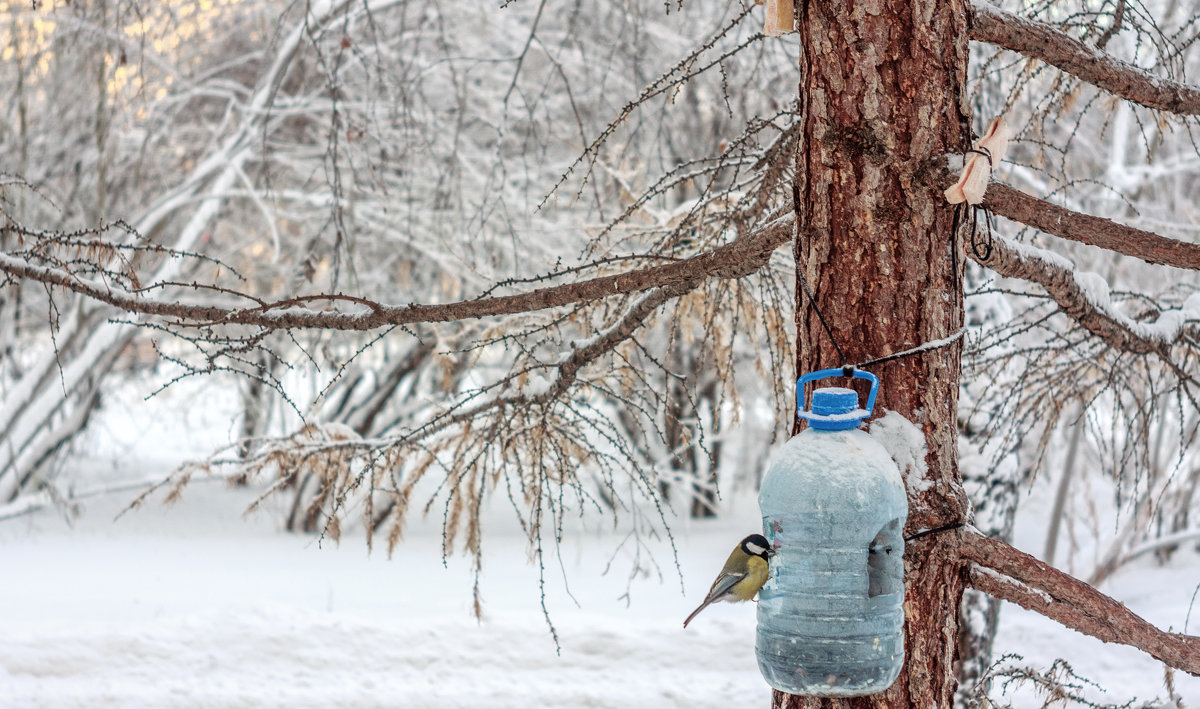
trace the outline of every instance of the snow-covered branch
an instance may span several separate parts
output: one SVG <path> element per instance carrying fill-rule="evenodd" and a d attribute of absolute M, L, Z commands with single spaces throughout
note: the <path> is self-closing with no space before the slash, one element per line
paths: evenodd
<path fill-rule="evenodd" d="M 369 330 L 382 327 L 427 322 L 446 322 L 540 310 L 714 277 L 740 277 L 754 272 L 767 262 L 773 250 L 791 239 L 793 214 L 785 213 L 764 226 L 725 245 L 677 262 L 539 289 L 515 295 L 479 298 L 443 304 L 423 304 L 385 305 L 341 294 L 314 295 L 243 307 L 211 305 L 150 298 L 117 285 L 84 278 L 58 267 L 41 265 L 7 254 L 0 254 L 0 270 L 19 278 L 58 286 L 132 313 L 172 318 L 180 325 L 240 324 L 273 329 L 312 328 L 339 330 Z M 309 303 L 350 301 L 362 306 L 353 312 L 309 309 Z"/>
<path fill-rule="evenodd" d="M 1106 219 L 1074 211 L 1034 197 L 1003 184 L 994 183 L 989 186 L 983 205 L 999 216 L 1031 226 L 1048 234 L 1113 251 L 1151 263 L 1200 270 L 1200 244 L 1186 242 L 1128 226 Z"/>
<path fill-rule="evenodd" d="M 1011 14 L 984 2 L 972 2 L 970 6 L 970 38 L 1017 52 L 1025 56 L 1038 59 L 1111 93 L 1144 106 L 1181 115 L 1200 115 L 1200 88 L 1157 76 L 1096 49 L 1046 24 Z"/>
<path fill-rule="evenodd" d="M 1134 613 L 1122 604 L 1084 583 L 1002 542 L 987 537 L 972 529 L 967 529 L 960 537 L 959 554 L 968 563 L 967 580 L 969 585 L 994 597 L 1010 601 L 1046 616 L 1068 627 L 1106 642 L 1120 643 L 1137 648 L 1172 667 L 1200 677 L 1200 637 L 1164 632 Z"/>
<path fill-rule="evenodd" d="M 1163 310 L 1153 323 L 1136 320 L 1121 312 L 1112 301 L 1108 284 L 1100 275 L 1087 272 L 1078 272 L 1069 260 L 1052 252 L 994 235 L 993 248 L 989 258 L 983 259 L 971 254 L 980 263 L 1004 276 L 1024 279 L 1041 285 L 1064 312 L 1086 329 L 1118 350 L 1141 354 L 1163 351 L 1185 334 L 1200 335 L 1200 294 L 1191 296 L 1182 308 Z"/>

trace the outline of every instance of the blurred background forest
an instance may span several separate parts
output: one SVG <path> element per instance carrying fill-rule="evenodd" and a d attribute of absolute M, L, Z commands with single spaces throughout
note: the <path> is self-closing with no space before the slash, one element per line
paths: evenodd
<path fill-rule="evenodd" d="M 789 203 L 798 56 L 794 39 L 761 36 L 761 9 L 744 2 L 516 1 L 502 6 L 435 2 L 277 2 L 265 0 L 0 2 L 0 250 L 163 299 L 253 303 L 337 293 L 389 304 L 454 302 L 677 261 L 724 243 Z M 717 517 L 753 498 L 771 445 L 791 432 L 794 262 L 784 247 L 756 274 L 710 282 L 652 308 L 637 333 L 564 377 L 562 354 L 585 349 L 645 302 L 632 294 L 531 313 L 366 332 L 175 327 L 11 277 L 0 291 L 0 520 L 46 509 L 71 516 L 78 501 L 168 478 L 166 490 L 214 477 L 287 501 L 272 508 L 287 531 L 338 536 L 351 529 L 398 544 L 413 513 L 441 520 L 445 552 L 465 551 L 482 569 L 486 510 L 512 510 L 540 567 L 571 517 L 600 519 L 665 561 L 675 544 L 661 535 L 685 520 Z M 1166 363 L 1112 351 L 1085 333 L 1036 287 L 970 264 L 960 430 L 961 462 L 981 530 L 1011 539 L 1019 505 L 1035 490 L 1048 511 L 1036 552 L 1064 570 L 1099 584 L 1133 559 L 1149 556 L 1164 564 L 1200 539 L 1197 383 Z M 1059 204 L 1194 243 L 1200 233 L 1200 157 L 1195 122 L 1132 106 L 1043 65 L 986 45 L 972 44 L 969 100 L 977 134 L 992 116 L 1005 115 L 1017 132 L 998 180 Z M 89 478 L 72 463 L 93 444 L 88 421 L 131 388 L 146 395 L 201 380 L 191 407 L 238 392 L 211 457 L 182 468 Z M 1200 78 L 1200 4 L 1187 0 L 1045 0 L 996 4 L 1051 23 L 1120 58 L 1180 80 Z M 1197 292 L 1197 275 L 1058 240 L 1053 249 L 1110 284 L 1114 301 L 1133 319 L 1150 320 Z M 996 231 L 1036 246 L 1050 238 L 997 219 Z"/>

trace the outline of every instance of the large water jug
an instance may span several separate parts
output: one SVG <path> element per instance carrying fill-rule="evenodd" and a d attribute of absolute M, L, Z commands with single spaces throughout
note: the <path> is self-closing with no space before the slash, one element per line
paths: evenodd
<path fill-rule="evenodd" d="M 887 689 L 898 676 L 904 660 L 903 603 L 903 531 L 907 514 L 907 500 L 900 472 L 885 448 L 857 427 L 872 411 L 879 384 L 874 376 L 864 371 L 835 369 L 808 373 L 797 382 L 799 415 L 809 420 L 809 427 L 782 446 L 773 456 L 759 496 L 765 535 L 776 551 L 771 561 L 771 577 L 759 593 L 756 652 L 761 673 L 772 687 L 791 694 L 840 697 L 872 694 Z M 848 374 L 872 382 L 867 406 L 860 409 L 856 391 L 846 388 L 819 388 L 813 392 L 811 411 L 803 410 L 804 384 L 817 379 Z"/>

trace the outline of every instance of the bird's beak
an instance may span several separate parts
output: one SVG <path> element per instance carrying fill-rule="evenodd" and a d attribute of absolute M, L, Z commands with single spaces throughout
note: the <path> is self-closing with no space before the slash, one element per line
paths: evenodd
<path fill-rule="evenodd" d="M 776 549 L 772 548 L 769 548 L 766 552 L 768 558 L 774 556 L 778 553 Z"/>

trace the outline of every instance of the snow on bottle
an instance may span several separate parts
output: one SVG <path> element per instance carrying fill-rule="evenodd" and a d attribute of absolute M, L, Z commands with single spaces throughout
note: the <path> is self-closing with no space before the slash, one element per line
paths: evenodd
<path fill-rule="evenodd" d="M 771 577 L 759 593 L 756 652 L 761 673 L 773 688 L 792 694 L 837 697 L 868 695 L 886 690 L 898 676 L 904 660 L 903 603 L 903 530 L 907 515 L 907 500 L 900 472 L 885 448 L 857 426 L 871 414 L 880 382 L 872 374 L 853 369 L 853 376 L 872 382 L 866 408 L 860 408 L 855 390 L 836 387 L 814 389 L 811 411 L 802 410 L 805 383 L 845 374 L 840 368 L 805 374 L 797 383 L 799 416 L 807 419 L 810 426 L 776 451 L 763 481 L 759 498 L 765 535 L 776 551 L 771 561 Z"/>

